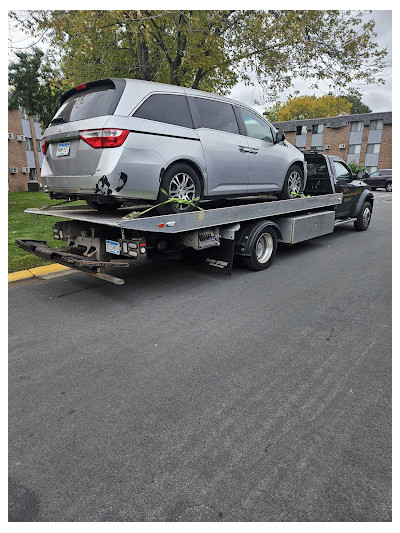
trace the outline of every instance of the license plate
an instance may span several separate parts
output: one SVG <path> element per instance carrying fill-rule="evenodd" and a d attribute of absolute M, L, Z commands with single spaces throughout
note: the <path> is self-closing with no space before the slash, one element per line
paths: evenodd
<path fill-rule="evenodd" d="M 120 255 L 120 246 L 119 242 L 116 241 L 106 240 L 106 252 L 117 255 Z"/>
<path fill-rule="evenodd" d="M 70 148 L 70 142 L 62 142 L 64 143 L 59 143 L 57 147 L 56 156 L 66 156 L 69 154 Z"/>

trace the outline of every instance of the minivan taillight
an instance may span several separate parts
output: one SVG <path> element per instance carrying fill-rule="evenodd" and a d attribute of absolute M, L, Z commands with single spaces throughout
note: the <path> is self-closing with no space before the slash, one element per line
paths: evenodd
<path fill-rule="evenodd" d="M 48 146 L 48 142 L 46 141 L 44 137 L 41 140 L 41 148 L 44 155 L 46 154 Z"/>
<path fill-rule="evenodd" d="M 122 145 L 126 139 L 129 133 L 129 130 L 119 129 L 97 129 L 95 130 L 84 130 L 79 132 L 80 138 L 86 142 L 94 148 L 104 148 L 117 147 Z"/>

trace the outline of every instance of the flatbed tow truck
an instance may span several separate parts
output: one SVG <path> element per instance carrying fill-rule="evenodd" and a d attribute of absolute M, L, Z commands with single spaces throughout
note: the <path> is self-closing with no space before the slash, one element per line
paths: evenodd
<path fill-rule="evenodd" d="M 207 269 L 228 274 L 232 273 L 233 257 L 239 256 L 243 264 L 251 270 L 263 270 L 270 266 L 275 256 L 278 242 L 293 244 L 330 233 L 339 225 L 352 222 L 356 230 L 361 231 L 368 229 L 371 218 L 374 199 L 369 187 L 359 178 L 353 174 L 341 158 L 318 153 L 306 153 L 308 176 L 304 196 L 281 201 L 270 197 L 256 197 L 206 202 L 199 210 L 167 215 L 155 215 L 153 210 L 138 215 L 152 206 L 141 204 L 134 205 L 134 216 L 131 207 L 123 207 L 111 213 L 100 213 L 85 205 L 25 209 L 26 213 L 59 217 L 66 219 L 53 225 L 53 238 L 60 240 L 65 240 L 67 244 L 60 249 L 50 248 L 45 241 L 16 239 L 17 246 L 38 256 L 90 274 L 118 285 L 124 284 L 124 280 L 106 273 L 107 268 L 128 267 L 131 261 L 142 261 L 155 255 L 191 249 L 196 250 L 203 264 Z"/>

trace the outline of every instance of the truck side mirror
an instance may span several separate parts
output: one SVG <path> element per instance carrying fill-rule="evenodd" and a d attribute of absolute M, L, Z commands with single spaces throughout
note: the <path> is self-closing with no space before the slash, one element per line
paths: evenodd
<path fill-rule="evenodd" d="M 359 180 L 363 180 L 365 176 L 366 173 L 365 170 L 361 170 L 357 173 L 357 177 Z"/>
<path fill-rule="evenodd" d="M 282 132 L 278 131 L 276 135 L 276 138 L 275 142 L 277 143 L 281 142 L 285 140 L 285 134 Z"/>

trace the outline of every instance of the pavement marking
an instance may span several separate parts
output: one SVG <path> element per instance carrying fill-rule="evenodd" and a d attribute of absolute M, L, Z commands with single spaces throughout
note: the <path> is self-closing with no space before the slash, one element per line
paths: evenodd
<path fill-rule="evenodd" d="M 29 269 L 8 274 L 8 282 L 12 282 L 21 280 L 33 277 L 42 277 L 47 276 L 51 274 L 66 270 L 71 270 L 70 268 L 59 264 L 49 264 L 51 265 L 42 266 Z"/>

